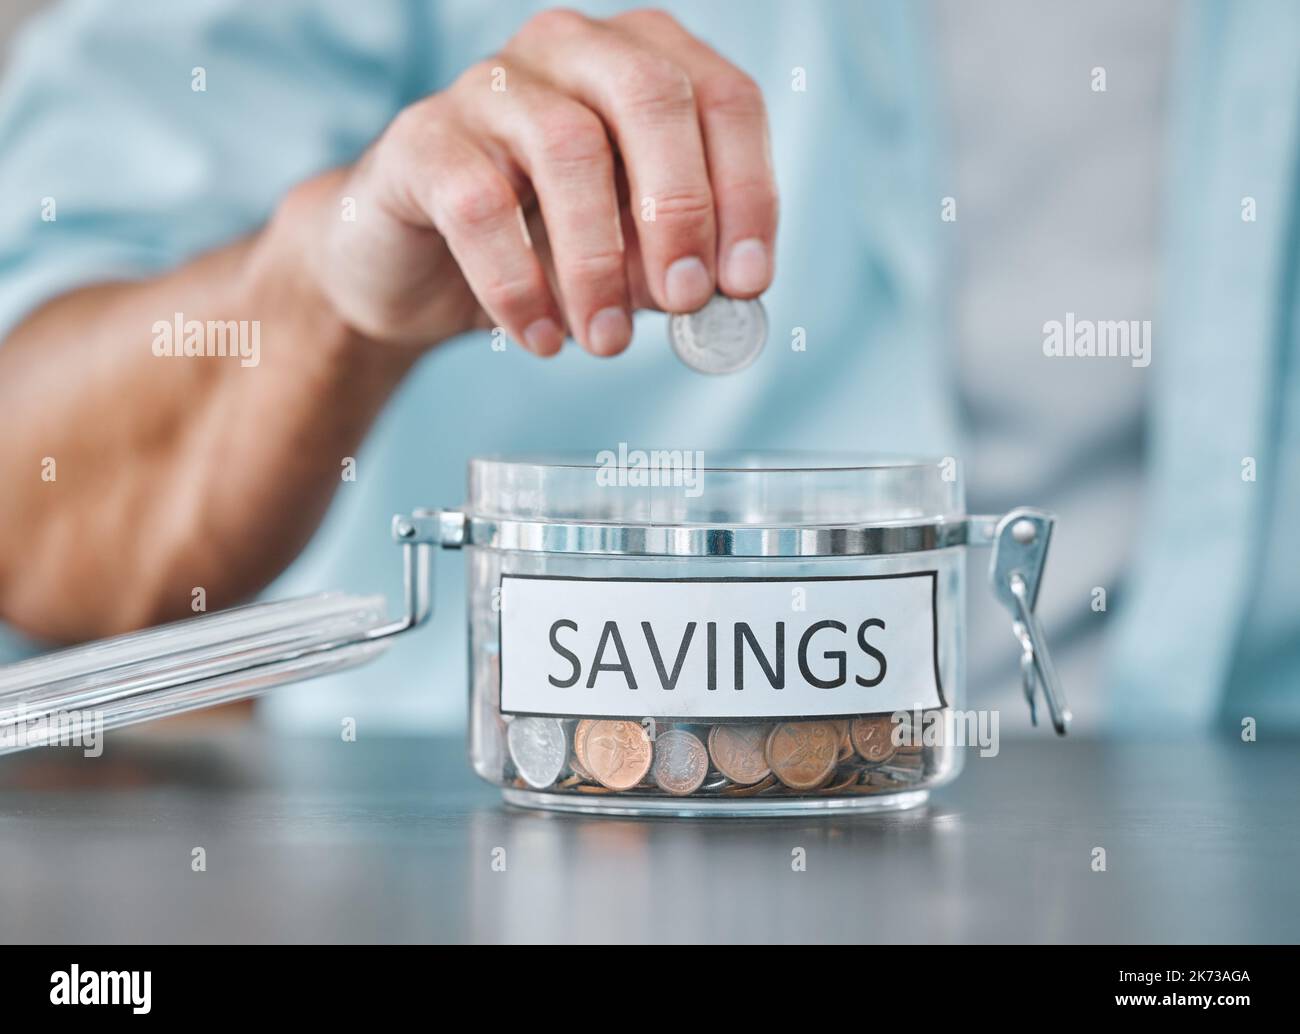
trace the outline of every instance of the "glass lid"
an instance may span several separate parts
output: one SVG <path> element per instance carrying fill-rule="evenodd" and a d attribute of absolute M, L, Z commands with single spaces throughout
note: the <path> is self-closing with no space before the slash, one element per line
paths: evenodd
<path fill-rule="evenodd" d="M 740 452 L 636 447 L 623 443 L 599 451 L 483 457 L 470 460 L 467 510 L 473 517 L 593 523 L 788 527 L 869 525 L 954 520 L 965 516 L 964 492 L 957 462 L 951 458 L 921 458 L 862 453 L 778 451 Z"/>
<path fill-rule="evenodd" d="M 387 648 L 387 640 L 375 637 L 389 627 L 383 597 L 324 593 L 294 600 L 253 604 L 70 648 L 0 668 L 0 755 L 60 741 L 71 728 L 80 730 L 89 722 L 96 732 L 257 695 L 273 687 L 360 664 Z"/>

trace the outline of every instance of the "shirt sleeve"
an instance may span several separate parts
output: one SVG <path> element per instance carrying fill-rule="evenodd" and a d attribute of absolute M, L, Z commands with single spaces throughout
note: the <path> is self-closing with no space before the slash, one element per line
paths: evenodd
<path fill-rule="evenodd" d="M 31 310 L 52 297 L 90 282 L 150 275 L 259 226 L 288 187 L 315 172 L 351 159 L 377 134 L 428 74 L 414 65 L 416 6 L 394 0 L 357 6 L 346 1 L 136 0 L 75 0 L 32 20 L 14 42 L 0 96 L 0 341 Z"/>

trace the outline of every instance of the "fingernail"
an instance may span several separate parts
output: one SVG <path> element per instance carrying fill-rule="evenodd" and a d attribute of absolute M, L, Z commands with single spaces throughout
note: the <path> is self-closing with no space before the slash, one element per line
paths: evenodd
<path fill-rule="evenodd" d="M 770 277 L 768 250 L 764 243 L 758 239 L 750 238 L 739 241 L 733 245 L 726 259 L 725 269 L 727 289 L 742 294 L 752 294 L 764 290 Z"/>
<path fill-rule="evenodd" d="M 601 355 L 610 355 L 625 348 L 631 340 L 632 328 L 630 319 L 626 311 L 618 307 L 607 307 L 597 312 L 588 323 L 588 346 L 595 353 Z"/>
<path fill-rule="evenodd" d="M 665 293 L 669 310 L 676 312 L 689 312 L 700 308 L 710 299 L 713 289 L 707 269 L 700 259 L 692 256 L 675 261 L 667 269 L 665 279 Z"/>
<path fill-rule="evenodd" d="M 563 344 L 563 334 L 556 322 L 547 316 L 536 320 L 527 326 L 524 332 L 524 342 L 531 351 L 540 356 L 551 356 L 560 350 Z"/>

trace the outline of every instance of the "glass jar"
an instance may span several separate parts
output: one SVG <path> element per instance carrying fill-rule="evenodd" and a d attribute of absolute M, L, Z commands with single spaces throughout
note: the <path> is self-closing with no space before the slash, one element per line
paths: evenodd
<path fill-rule="evenodd" d="M 751 814 L 911 807 L 961 772 L 963 754 L 948 738 L 921 736 L 923 728 L 951 728 L 950 713 L 965 707 L 965 550 L 970 537 L 961 481 L 954 461 L 820 454 L 708 454 L 620 449 L 601 454 L 474 459 L 464 513 L 441 514 L 442 530 L 467 548 L 470 675 L 469 742 L 472 767 L 516 805 L 625 814 Z"/>
<path fill-rule="evenodd" d="M 433 547 L 468 550 L 469 748 L 471 766 L 512 804 L 595 814 L 750 815 L 913 807 L 961 771 L 963 752 L 948 734 L 964 709 L 966 547 L 993 545 L 990 576 L 994 594 L 1012 613 L 1031 712 L 1041 690 L 1058 733 L 1069 719 L 1033 610 L 1054 519 L 1026 508 L 998 517 L 968 517 L 956 461 L 803 453 L 717 454 L 620 448 L 596 454 L 472 459 L 465 507 L 395 516 L 392 533 L 405 558 L 405 616 L 390 621 L 375 598 L 332 594 L 234 609 L 0 668 L 0 753 L 41 742 L 71 711 L 105 729 L 258 694 L 273 686 L 364 662 L 430 618 L 429 581 Z"/>

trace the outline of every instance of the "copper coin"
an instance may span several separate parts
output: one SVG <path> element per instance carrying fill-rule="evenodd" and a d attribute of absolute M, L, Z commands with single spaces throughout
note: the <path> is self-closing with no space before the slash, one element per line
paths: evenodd
<path fill-rule="evenodd" d="M 776 726 L 767 738 L 766 755 L 772 771 L 783 784 L 792 789 L 807 790 L 819 787 L 830 777 L 836 767 L 840 741 L 839 732 L 833 722 L 787 722 Z"/>
<path fill-rule="evenodd" d="M 585 782 L 595 782 L 595 778 L 590 772 L 579 760 L 575 752 L 569 757 L 569 767 L 574 776 Z"/>
<path fill-rule="evenodd" d="M 603 786 L 616 790 L 628 790 L 637 785 L 647 774 L 652 760 L 651 742 L 645 729 L 637 722 L 622 720 L 595 721 L 587 732 L 583 749 L 587 768 Z"/>
<path fill-rule="evenodd" d="M 841 769 L 831 781 L 825 786 L 825 792 L 830 793 L 840 792 L 858 783 L 861 773 L 856 769 Z"/>
<path fill-rule="evenodd" d="M 589 772 L 590 766 L 585 754 L 585 742 L 592 726 L 596 724 L 596 720 L 584 719 L 578 722 L 574 730 L 573 739 L 573 753 L 582 769 Z"/>
<path fill-rule="evenodd" d="M 888 760 L 895 754 L 896 748 L 892 740 L 893 722 L 889 716 L 856 719 L 852 722 L 851 733 L 854 748 L 863 759 L 872 763 L 880 763 Z"/>
<path fill-rule="evenodd" d="M 750 724 L 732 725 L 715 725 L 708 735 L 708 751 L 713 763 L 721 773 L 733 782 L 743 786 L 758 783 L 771 773 L 765 754 L 765 745 L 770 729 L 768 725 Z"/>
<path fill-rule="evenodd" d="M 851 721 L 846 719 L 837 719 L 832 722 L 836 726 L 840 738 L 838 754 L 838 761 L 843 762 L 853 755 L 854 751 L 850 734 Z"/>
<path fill-rule="evenodd" d="M 721 791 L 721 796 L 730 797 L 745 797 L 756 796 L 778 785 L 775 777 L 770 774 L 758 783 L 748 786 L 731 786 Z"/>
<path fill-rule="evenodd" d="M 673 729 L 660 734 L 654 743 L 653 777 L 658 787 L 665 792 L 674 795 L 688 795 L 695 792 L 704 782 L 709 768 L 709 757 L 704 744 L 695 735 L 680 729 Z"/>

